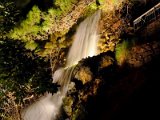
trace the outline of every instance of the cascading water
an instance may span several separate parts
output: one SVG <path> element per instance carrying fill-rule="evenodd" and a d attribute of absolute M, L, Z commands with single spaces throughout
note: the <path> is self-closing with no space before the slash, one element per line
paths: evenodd
<path fill-rule="evenodd" d="M 89 17 L 84 20 L 80 25 L 77 30 L 73 44 L 71 47 L 67 57 L 67 61 L 66 66 L 65 68 L 61 68 L 56 71 L 55 72 L 53 76 L 53 82 L 56 83 L 60 84 L 61 86 L 59 90 L 56 94 L 52 95 L 53 94 L 46 94 L 48 95 L 42 97 L 41 99 L 30 106 L 22 112 L 22 119 L 25 120 L 55 120 L 58 114 L 63 101 L 62 101 L 66 94 L 68 89 L 68 86 L 70 82 L 73 70 L 74 70 L 74 65 L 78 63 L 82 58 L 85 58 L 89 56 L 93 56 L 97 54 L 97 48 L 96 50 L 97 42 L 98 38 L 97 31 L 98 22 L 100 18 L 100 10 L 96 12 L 96 13 Z"/>

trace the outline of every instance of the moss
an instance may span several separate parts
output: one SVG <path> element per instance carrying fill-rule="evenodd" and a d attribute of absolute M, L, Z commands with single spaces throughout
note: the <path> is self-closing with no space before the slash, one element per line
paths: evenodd
<path fill-rule="evenodd" d="M 95 3 L 97 2 L 94 2 L 89 5 L 87 7 L 83 16 L 84 18 L 93 14 L 98 8 L 97 4 Z"/>
<path fill-rule="evenodd" d="M 63 106 L 64 110 L 68 116 L 71 116 L 73 111 L 72 110 L 73 101 L 74 101 L 72 97 L 66 97 L 63 102 Z"/>
<path fill-rule="evenodd" d="M 84 106 L 80 104 L 81 105 L 77 105 L 75 109 L 71 118 L 71 120 L 84 120 L 86 115 L 87 114 Z"/>
<path fill-rule="evenodd" d="M 32 41 L 28 42 L 27 42 L 25 46 L 25 48 L 31 50 L 35 50 L 37 48 L 38 44 L 36 42 Z"/>
<path fill-rule="evenodd" d="M 129 42 L 127 41 L 123 41 L 123 42 L 117 45 L 116 48 L 116 55 L 115 53 L 116 59 L 119 65 L 123 65 L 125 62 L 128 55 L 129 47 Z"/>

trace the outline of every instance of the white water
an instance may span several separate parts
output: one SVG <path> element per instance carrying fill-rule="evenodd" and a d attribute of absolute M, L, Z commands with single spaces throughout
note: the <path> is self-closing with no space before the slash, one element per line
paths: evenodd
<path fill-rule="evenodd" d="M 77 31 L 75 36 L 75 40 L 72 45 L 68 55 L 67 62 L 67 66 L 72 66 L 73 64 L 77 64 L 79 60 L 80 61 L 83 58 L 85 58 L 89 56 L 93 56 L 97 54 L 97 42 L 98 38 L 97 31 L 97 26 L 100 16 L 100 11 L 98 11 L 90 17 L 86 18 L 80 25 Z"/>
<path fill-rule="evenodd" d="M 55 72 L 53 76 L 53 82 L 56 83 L 60 84 L 61 86 L 58 92 L 55 94 L 54 95 L 48 94 L 39 99 L 39 100 L 30 106 L 22 112 L 22 119 L 25 120 L 55 120 L 60 111 L 60 108 L 63 102 L 63 98 L 64 98 L 67 92 L 68 88 L 72 75 L 72 73 L 74 69 L 74 65 L 78 63 L 82 58 L 85 58 L 89 56 L 93 56 L 97 54 L 97 48 L 96 50 L 97 42 L 98 38 L 97 31 L 98 22 L 100 18 L 100 11 L 97 11 L 96 13 L 91 16 L 87 18 L 82 22 L 78 28 L 76 33 L 75 38 L 68 54 L 67 59 L 66 67 L 65 68 L 61 68 L 56 71 Z"/>

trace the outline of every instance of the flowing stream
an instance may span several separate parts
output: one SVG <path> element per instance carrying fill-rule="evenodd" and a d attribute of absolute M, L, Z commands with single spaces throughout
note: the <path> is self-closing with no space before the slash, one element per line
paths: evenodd
<path fill-rule="evenodd" d="M 58 114 L 59 114 L 61 106 L 63 102 L 63 98 L 64 98 L 67 92 L 68 88 L 68 86 L 70 82 L 74 68 L 75 65 L 83 58 L 85 58 L 89 56 L 93 56 L 97 54 L 97 47 L 98 36 L 97 32 L 98 22 L 100 18 L 100 10 L 96 12 L 91 16 L 86 18 L 79 26 L 76 33 L 75 38 L 68 54 L 67 58 L 67 62 L 65 68 L 61 68 L 56 71 L 55 72 L 53 75 L 53 82 L 56 83 L 60 84 L 61 86 L 58 92 L 53 95 L 52 94 L 48 94 L 42 97 L 37 101 L 24 110 L 23 109 L 22 115 L 22 119 L 25 120 L 56 120 Z"/>

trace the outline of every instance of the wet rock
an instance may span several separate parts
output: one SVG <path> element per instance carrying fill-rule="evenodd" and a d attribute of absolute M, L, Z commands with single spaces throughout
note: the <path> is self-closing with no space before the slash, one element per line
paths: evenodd
<path fill-rule="evenodd" d="M 99 69 L 102 69 L 111 65 L 113 65 L 114 59 L 112 57 L 108 56 L 103 56 L 101 59 Z"/>
<path fill-rule="evenodd" d="M 139 71 L 132 72 L 134 71 L 133 69 L 137 70 L 136 69 L 140 68 L 148 63 L 153 60 L 154 56 L 158 55 L 154 52 L 160 48 L 155 44 L 158 42 L 154 42 L 154 43 L 138 45 L 133 47 L 134 48 L 130 49 L 129 54 L 127 57 L 126 62 L 129 66 L 120 67 L 116 63 L 115 57 L 113 52 L 107 52 L 93 57 L 89 57 L 80 61 L 76 67 L 74 71 L 74 73 L 71 86 L 64 103 L 64 109 L 70 120 L 81 120 L 100 119 L 98 118 L 94 118 L 94 116 L 99 116 L 92 113 L 95 113 L 101 115 L 101 108 L 102 106 L 104 110 L 105 109 L 103 105 L 107 105 L 108 115 L 109 115 L 118 109 L 119 105 L 123 103 L 123 99 L 125 99 L 137 89 L 144 83 L 143 76 L 139 75 Z M 100 111 L 95 111 L 93 106 Z M 136 78 L 138 73 L 140 79 Z M 103 102 L 103 104 L 100 103 Z M 101 105 L 100 107 L 98 106 Z"/>
<path fill-rule="evenodd" d="M 71 96 L 67 96 L 64 100 L 63 107 L 64 110 L 68 116 L 71 116 L 73 111 L 72 112 L 73 99 Z"/>
<path fill-rule="evenodd" d="M 76 73 L 75 78 L 82 81 L 83 84 L 85 84 L 91 81 L 93 77 L 93 76 L 92 72 L 91 72 L 89 67 L 84 67 L 86 66 L 82 67 L 81 67 L 79 71 Z"/>

